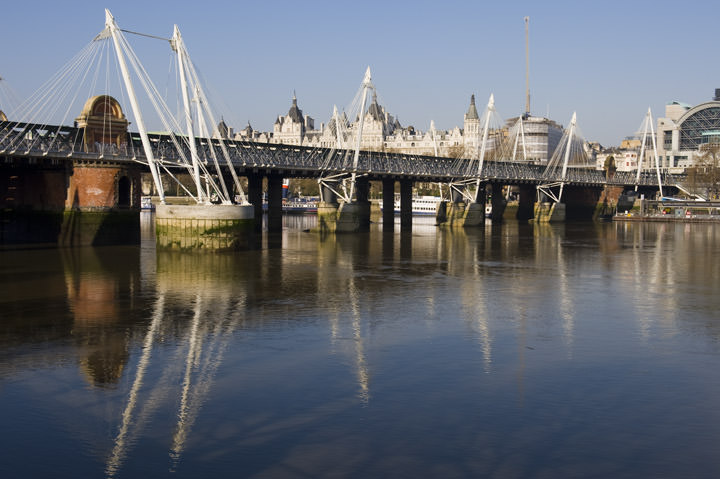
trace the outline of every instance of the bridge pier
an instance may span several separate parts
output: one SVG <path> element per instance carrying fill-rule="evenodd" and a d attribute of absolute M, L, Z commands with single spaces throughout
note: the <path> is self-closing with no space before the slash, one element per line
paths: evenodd
<path fill-rule="evenodd" d="M 382 183 L 382 206 L 383 204 L 382 213 L 382 217 L 383 231 L 393 231 L 395 219 L 394 208 L 394 198 L 395 180 L 391 178 L 383 178 Z"/>
<path fill-rule="evenodd" d="M 335 231 L 338 233 L 354 233 L 364 231 L 369 231 L 370 219 L 370 211 L 369 192 L 370 184 L 368 178 L 356 178 L 355 191 L 355 200 L 351 202 L 342 202 L 337 210 Z"/>
<path fill-rule="evenodd" d="M 263 191 L 262 193 L 263 176 L 257 173 L 247 173 L 248 185 L 248 200 L 253 207 L 254 217 L 254 228 L 256 232 L 260 232 L 262 230 L 263 218 Z"/>
<path fill-rule="evenodd" d="M 140 169 L 134 166 L 105 164 L 98 162 L 85 162 L 75 161 L 70 171 L 62 223 L 58 243 L 62 246 L 76 246 L 126 244 L 138 244 L 140 240 L 140 226 L 139 221 L 141 182 Z"/>
<path fill-rule="evenodd" d="M 481 182 L 475 197 L 475 201 L 467 204 L 463 215 L 462 224 L 463 227 L 475 227 L 484 225 L 485 221 L 486 188 L 486 184 Z"/>
<path fill-rule="evenodd" d="M 410 230 L 412 227 L 412 181 L 408 179 L 404 179 L 400 181 L 400 222 L 401 230 Z"/>
<path fill-rule="evenodd" d="M 356 201 L 358 205 L 358 209 L 359 231 L 369 231 L 370 227 L 371 208 L 371 204 L 369 200 L 370 184 L 368 177 L 360 177 L 356 179 L 356 185 L 355 189 L 356 193 Z"/>
<path fill-rule="evenodd" d="M 538 202 L 535 207 L 535 213 L 534 220 L 539 223 L 560 222 L 564 222 L 566 219 L 566 207 L 565 203 L 559 203 L 551 201 L 549 202 Z"/>
<path fill-rule="evenodd" d="M 249 247 L 252 235 L 254 219 L 254 208 L 250 205 L 208 205 L 204 204 L 186 205 L 161 205 L 156 206 L 155 220 L 156 224 L 156 244 L 159 249 L 166 249 L 186 251 L 204 250 L 209 251 L 219 251 L 245 249 Z"/>
<path fill-rule="evenodd" d="M 338 210 L 339 206 L 335 192 L 329 187 L 321 184 L 321 200 L 318 206 L 317 216 L 318 218 L 318 224 L 317 229 L 321 234 L 334 233 L 336 230 Z M 334 183 L 332 187 L 337 188 L 337 183 Z"/>
<path fill-rule="evenodd" d="M 492 183 L 491 186 L 492 191 L 491 194 L 491 206 L 492 204 L 491 218 L 493 223 L 500 222 L 503 220 L 505 210 L 507 203 L 503 194 L 503 185 L 498 183 Z"/>
<path fill-rule="evenodd" d="M 532 219 L 534 215 L 534 209 L 535 199 L 537 195 L 537 191 L 535 186 L 531 184 L 520 184 L 519 189 L 518 206 L 516 218 L 521 221 L 526 221 Z"/>
<path fill-rule="evenodd" d="M 268 216 L 268 231 L 273 233 L 282 231 L 282 187 L 283 179 L 281 175 L 277 174 L 271 174 L 267 176 L 268 182 L 267 186 L 268 202 L 267 214 Z"/>

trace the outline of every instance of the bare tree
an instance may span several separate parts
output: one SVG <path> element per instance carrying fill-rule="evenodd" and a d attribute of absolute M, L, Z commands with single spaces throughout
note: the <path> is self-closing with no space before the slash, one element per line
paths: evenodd
<path fill-rule="evenodd" d="M 688 182 L 695 192 L 704 192 L 708 198 L 717 198 L 720 194 L 720 144 L 716 143 L 709 143 L 702 146 L 699 153 L 696 157 L 694 166 L 687 169 Z"/>

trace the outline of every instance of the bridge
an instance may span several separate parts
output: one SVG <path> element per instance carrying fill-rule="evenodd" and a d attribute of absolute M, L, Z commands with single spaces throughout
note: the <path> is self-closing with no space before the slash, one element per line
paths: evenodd
<path fill-rule="evenodd" d="M 524 183 L 538 184 L 549 181 L 559 181 L 582 186 L 658 186 L 658 178 L 654 172 L 643 171 L 638 182 L 634 172 L 617 172 L 609 179 L 603 171 L 592 168 L 570 169 L 564 177 L 553 171 L 548 171 L 547 165 L 506 160 L 484 161 L 478 174 L 480 159 L 460 159 L 399 153 L 360 150 L 356 172 L 373 180 L 381 180 L 389 177 L 415 181 L 448 183 L 462 179 L 481 179 L 487 182 L 512 185 Z M 30 164 L 48 162 L 55 164 L 74 161 L 101 162 L 111 161 L 125 164 L 148 163 L 139 134 L 128 133 L 121 146 L 100 143 L 87 145 L 84 141 L 86 128 L 55 126 L 6 121 L 0 124 L 0 155 L 5 163 Z M 198 153 L 205 158 L 210 158 L 212 151 L 224 144 L 228 151 L 232 166 L 242 173 L 261 171 L 268 174 L 288 175 L 294 177 L 322 177 L 349 172 L 353 169 L 352 160 L 353 150 L 324 148 L 212 138 L 196 138 Z M 153 156 L 171 168 L 185 168 L 172 135 L 148 134 L 152 147 Z M 671 174 L 662 173 L 663 183 L 668 185 L 675 180 Z M 185 146 L 185 156 L 190 157 L 189 147 Z"/>
<path fill-rule="evenodd" d="M 622 190 L 633 187 L 649 193 L 675 181 L 666 174 L 639 171 L 608 175 L 588 163 L 583 141 L 569 128 L 548 165 L 519 161 L 509 154 L 513 133 L 491 128 L 490 119 L 495 110 L 492 97 L 483 116 L 482 142 L 474 158 L 450 158 L 361 150 L 360 141 L 368 91 L 374 91 L 368 70 L 361 86 L 362 99 L 357 116 L 361 121 L 354 131 L 337 131 L 338 142 L 334 147 L 317 148 L 234 140 L 210 135 L 206 124 L 215 124 L 204 94 L 177 28 L 170 43 L 178 58 L 184 85 L 182 91 L 187 127 L 184 131 L 174 119 L 162 121 L 172 133 L 156 135 L 147 131 L 124 58 L 128 58 L 149 95 L 157 91 L 143 73 L 113 17 L 106 10 L 106 28 L 92 41 L 113 40 L 138 131 L 130 133 L 123 109 L 114 97 L 104 94 L 88 99 L 72 126 L 50 124 L 44 121 L 19 121 L 0 117 L 0 130 L 0 193 L 4 194 L 3 217 L 0 226 L 0 244 L 15 241 L 40 214 L 63 212 L 63 218 L 57 236 L 70 244 L 102 244 L 103 236 L 79 219 L 91 213 L 102 213 L 101 223 L 125 223 L 125 219 L 108 221 L 108 214 L 121 217 L 140 209 L 140 174 L 149 171 L 164 203 L 163 177 L 177 180 L 178 174 L 189 173 L 198 189 L 185 192 L 200 204 L 209 205 L 210 190 L 228 205 L 238 202 L 252 207 L 256 221 L 262 213 L 262 179 L 268 178 L 269 229 L 278 229 L 281 210 L 281 182 L 283 177 L 312 177 L 321 180 L 323 200 L 337 216 L 337 196 L 342 204 L 367 203 L 368 181 L 383 182 L 384 225 L 392 227 L 395 181 L 401 182 L 401 224 L 409 226 L 413 182 L 447 183 L 455 193 L 447 202 L 451 205 L 485 203 L 485 186 L 491 187 L 495 219 L 502 218 L 502 186 L 520 186 L 519 220 L 535 216 L 533 205 L 540 191 L 544 199 L 560 205 L 565 190 L 565 203 L 597 204 L 601 196 L 617 198 Z M 488 160 L 489 138 L 494 136 L 494 158 Z M 238 176 L 248 177 L 248 196 L 240 184 Z M 168 110 L 159 99 L 151 99 L 158 110 Z M 195 111 L 187 94 L 194 91 Z M 467 214 L 462 207 L 449 217 Z M 104 236 L 116 238 L 118 230 Z M 335 115 L 335 125 L 343 125 Z"/>

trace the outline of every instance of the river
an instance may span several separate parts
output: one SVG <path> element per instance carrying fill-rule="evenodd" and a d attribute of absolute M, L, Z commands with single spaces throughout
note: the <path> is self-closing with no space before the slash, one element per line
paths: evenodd
<path fill-rule="evenodd" d="M 182 254 L 155 251 L 151 215 L 143 213 L 143 240 L 141 246 L 1 251 L 0 267 L 0 474 L 3 478 L 166 477 L 320 478 L 325 477 L 501 477 L 505 478 L 612 477 L 720 477 L 720 225 L 623 223 L 546 225 L 490 224 L 468 232 L 437 229 L 431 220 L 416 218 L 412 233 L 385 233 L 375 224 L 369 233 L 321 237 L 305 230 L 313 225 L 314 216 L 285 216 L 283 234 L 267 237 L 261 249 L 231 254 Z"/>

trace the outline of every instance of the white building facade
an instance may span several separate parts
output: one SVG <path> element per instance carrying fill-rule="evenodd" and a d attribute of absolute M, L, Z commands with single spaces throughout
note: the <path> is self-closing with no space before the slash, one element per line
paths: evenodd
<path fill-rule="evenodd" d="M 469 107 L 463 117 L 463 128 L 457 127 L 450 130 L 420 131 L 411 126 L 402 127 L 398 119 L 389 114 L 379 102 L 375 94 L 365 114 L 360 145 L 361 149 L 433 156 L 437 150 L 438 157 L 476 158 L 480 149 L 481 133 L 481 121 L 475 102 L 475 95 L 471 96 Z M 340 136 L 337 131 L 334 118 L 330 119 L 326 126 L 321 123 L 319 129 L 315 129 L 314 120 L 302 112 L 297 103 L 297 98 L 293 94 L 292 103 L 287 115 L 278 115 L 271 132 L 266 133 L 253 130 L 250 125 L 234 134 L 234 139 L 317 147 L 333 147 L 352 148 L 359 123 L 359 117 L 350 122 L 344 114 L 339 114 Z M 552 155 L 563 133 L 562 126 L 549 119 L 531 116 L 524 118 L 527 159 L 535 163 L 546 163 Z M 507 134 L 508 126 L 490 136 L 487 151 L 491 152 Z"/>

